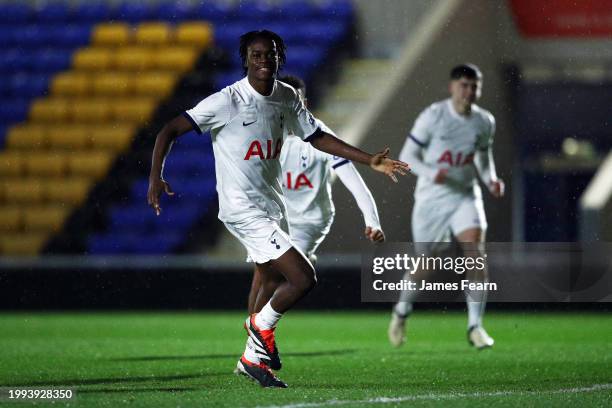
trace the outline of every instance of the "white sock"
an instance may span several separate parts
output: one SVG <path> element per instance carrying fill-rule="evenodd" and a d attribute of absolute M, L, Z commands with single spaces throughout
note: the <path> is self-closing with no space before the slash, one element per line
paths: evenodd
<path fill-rule="evenodd" d="M 474 326 L 481 326 L 481 316 L 480 312 L 482 307 L 482 302 L 473 302 L 467 301 L 468 321 L 468 329 Z"/>
<path fill-rule="evenodd" d="M 394 306 L 394 313 L 400 317 L 406 317 L 411 313 L 413 309 L 413 305 L 414 301 L 418 294 L 418 291 L 413 291 L 405 290 L 400 293 L 400 297 L 398 303 Z M 406 272 L 403 279 L 410 280 L 412 276 Z"/>
<path fill-rule="evenodd" d="M 257 353 L 256 352 L 255 344 L 251 338 L 249 337 L 247 341 L 244 353 L 244 357 L 250 362 L 255 364 L 259 364 L 260 363 L 260 359 Z"/>
<path fill-rule="evenodd" d="M 269 301 L 261 310 L 255 317 L 255 325 L 263 330 L 268 330 L 272 329 L 276 327 L 277 323 L 282 316 L 282 314 L 277 312 L 273 309 L 271 305 L 271 301 Z"/>

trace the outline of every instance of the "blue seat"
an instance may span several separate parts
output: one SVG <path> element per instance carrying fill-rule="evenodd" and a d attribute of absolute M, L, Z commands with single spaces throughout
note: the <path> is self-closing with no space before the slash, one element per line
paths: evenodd
<path fill-rule="evenodd" d="M 31 51 L 17 48 L 9 48 L 2 51 L 0 51 L 0 68 L 3 72 L 7 73 L 11 73 L 18 72 L 24 70 L 30 70 L 33 64 L 33 55 Z"/>
<path fill-rule="evenodd" d="M 42 26 L 30 24 L 19 28 L 15 30 L 13 35 L 15 36 L 14 43 L 16 40 L 19 46 L 25 46 L 31 48 L 36 48 L 46 46 L 48 43 L 49 39 L 54 40 L 56 35 L 57 27 L 49 26 Z"/>
<path fill-rule="evenodd" d="M 0 124 L 0 149 L 4 149 L 5 145 L 6 135 L 6 130 L 7 130 L 6 126 Z"/>
<path fill-rule="evenodd" d="M 164 231 L 158 233 L 153 235 L 149 234 L 143 235 L 134 240 L 130 253 L 141 255 L 166 254 L 173 252 L 184 240 L 184 235 L 180 233 Z"/>
<path fill-rule="evenodd" d="M 12 76 L 10 80 L 10 87 L 12 95 L 24 97 L 34 97 L 43 95 L 48 89 L 49 78 L 45 75 L 36 75 L 20 73 Z"/>
<path fill-rule="evenodd" d="M 194 14 L 196 18 L 212 22 L 215 24 L 225 23 L 235 18 L 236 14 L 236 9 L 234 5 L 229 2 L 222 2 L 211 0 L 212 1 L 198 2 L 194 10 Z"/>
<path fill-rule="evenodd" d="M 72 11 L 73 20 L 85 23 L 86 22 L 93 22 L 93 23 L 110 20 L 113 14 L 113 11 L 110 5 L 105 1 L 94 1 L 90 2 L 80 2 Z"/>
<path fill-rule="evenodd" d="M 182 2 L 170 1 L 166 1 L 159 4 L 157 8 L 155 9 L 156 19 L 162 21 L 179 22 L 197 19 L 196 9 L 191 4 Z"/>
<path fill-rule="evenodd" d="M 119 5 L 116 11 L 117 17 L 119 20 L 126 21 L 133 24 L 148 20 L 154 19 L 156 17 L 157 13 L 154 6 L 147 2 L 141 2 L 125 1 Z"/>
<path fill-rule="evenodd" d="M 260 0 L 244 0 L 239 2 L 238 6 L 236 8 L 236 18 L 237 18 L 243 21 L 253 21 L 259 24 L 270 21 L 275 16 L 275 9 L 267 2 Z M 280 4 L 279 7 L 283 7 Z"/>
<path fill-rule="evenodd" d="M 10 99 L 10 103 L 0 103 L 0 123 L 12 123 L 24 121 L 26 119 L 29 109 L 30 104 L 30 100 L 20 97 L 17 98 L 13 97 Z"/>
<path fill-rule="evenodd" d="M 179 148 L 180 149 L 184 148 L 191 151 L 206 152 L 212 152 L 212 143 L 211 136 L 209 132 L 201 135 L 194 131 L 190 131 L 182 136 L 175 142 L 175 146 L 173 149 Z"/>
<path fill-rule="evenodd" d="M 118 206 L 111 208 L 109 216 L 111 229 L 117 231 L 145 231 L 149 230 L 155 216 L 150 208 L 146 206 L 146 202 L 142 201 L 141 203 L 128 205 Z"/>
<path fill-rule="evenodd" d="M 67 5 L 63 2 L 53 2 L 49 3 L 44 3 L 39 7 L 35 8 L 35 20 L 39 23 L 64 23 L 70 20 L 70 16 L 69 9 Z"/>
<path fill-rule="evenodd" d="M 16 23 L 27 23 L 32 19 L 33 15 L 33 10 L 29 6 L 25 4 L 15 3 L 9 3 L 0 5 L 0 23 L 4 24 L 7 23 L 15 24 Z"/>
<path fill-rule="evenodd" d="M 349 22 L 353 18 L 354 14 L 354 9 L 353 5 L 350 0 L 327 0 L 320 4 L 319 15 L 323 17 L 329 21 L 334 20 L 345 22 Z"/>
<path fill-rule="evenodd" d="M 190 177 L 204 175 L 209 171 L 214 169 L 214 158 L 212 152 L 190 151 L 189 149 L 183 148 L 172 152 L 165 161 L 164 174 L 168 177 L 176 178 L 177 177 Z"/>
<path fill-rule="evenodd" d="M 90 24 L 71 24 L 60 28 L 54 32 L 53 42 L 57 47 L 74 48 L 84 46 L 90 44 L 90 40 L 92 28 Z"/>
<path fill-rule="evenodd" d="M 296 28 L 302 40 L 302 44 L 307 45 L 323 44 L 327 46 L 339 42 L 346 33 L 344 24 L 340 22 L 309 22 L 300 25 Z"/>
<path fill-rule="evenodd" d="M 320 11 L 318 7 L 314 2 L 305 0 L 290 0 L 282 3 L 282 6 L 277 8 L 274 17 L 280 20 L 293 23 L 297 22 L 299 23 L 306 20 L 318 17 L 320 15 Z"/>
<path fill-rule="evenodd" d="M 178 198 L 182 199 L 197 200 L 204 205 L 208 203 L 211 200 L 215 198 L 216 190 L 216 182 L 214 178 L 193 178 L 191 179 L 177 179 L 173 184 L 174 191 L 178 194 Z"/>
<path fill-rule="evenodd" d="M 241 80 L 244 76 L 242 69 L 237 69 L 232 71 L 220 73 L 215 76 L 215 85 L 216 89 L 221 89 L 232 84 L 237 81 Z"/>
<path fill-rule="evenodd" d="M 175 204 L 166 207 L 160 215 L 155 217 L 152 224 L 153 230 L 160 231 L 173 231 L 181 233 L 185 233 L 194 226 L 205 213 L 201 210 L 200 206 L 195 203 L 188 201 L 175 201 Z"/>
<path fill-rule="evenodd" d="M 140 237 L 132 234 L 128 235 L 124 235 L 113 233 L 104 233 L 100 234 L 94 234 L 89 237 L 87 245 L 89 254 L 96 255 L 126 254 L 132 252 L 135 243 Z"/>
<path fill-rule="evenodd" d="M 30 70 L 40 72 L 53 73 L 69 69 L 71 64 L 73 51 L 69 49 L 64 49 L 60 48 L 58 49 L 45 49 L 35 54 Z"/>

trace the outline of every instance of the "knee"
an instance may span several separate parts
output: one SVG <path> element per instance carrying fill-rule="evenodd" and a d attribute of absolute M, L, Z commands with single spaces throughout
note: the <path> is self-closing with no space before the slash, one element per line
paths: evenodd
<path fill-rule="evenodd" d="M 310 292 L 316 285 L 317 281 L 316 275 L 313 270 L 312 272 L 303 274 L 301 278 L 296 282 L 296 286 L 300 292 L 306 293 Z"/>

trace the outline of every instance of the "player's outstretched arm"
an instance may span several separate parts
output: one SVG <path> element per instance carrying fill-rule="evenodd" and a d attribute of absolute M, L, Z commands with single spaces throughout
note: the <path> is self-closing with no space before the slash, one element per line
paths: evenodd
<path fill-rule="evenodd" d="M 398 182 L 396 174 L 405 175 L 409 172 L 410 166 L 406 163 L 388 158 L 389 149 L 387 148 L 381 152 L 373 155 L 363 151 L 325 132 L 319 130 L 316 134 L 310 137 L 310 143 L 317 149 L 335 156 L 343 157 L 349 160 L 370 166 L 374 170 L 385 174 L 391 178 L 394 182 Z"/>
<path fill-rule="evenodd" d="M 161 212 L 161 208 L 159 204 L 161 194 L 164 192 L 170 196 L 175 195 L 169 184 L 164 180 L 162 175 L 165 159 L 169 152 L 174 141 L 180 136 L 192 129 L 192 125 L 185 117 L 181 115 L 168 122 L 160 131 L 157 135 L 155 145 L 153 150 L 151 168 L 149 178 L 149 186 L 147 196 L 148 205 L 151 206 L 158 216 Z"/>
<path fill-rule="evenodd" d="M 335 172 L 340 180 L 351 193 L 355 199 L 363 215 L 366 227 L 365 232 L 366 238 L 373 242 L 383 242 L 385 238 L 384 234 L 380 225 L 379 217 L 375 201 L 370 191 L 354 165 L 350 162 L 335 167 Z"/>

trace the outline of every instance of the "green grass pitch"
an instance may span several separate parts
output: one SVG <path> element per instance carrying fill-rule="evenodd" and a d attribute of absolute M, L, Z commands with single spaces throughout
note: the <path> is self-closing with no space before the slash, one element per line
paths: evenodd
<path fill-rule="evenodd" d="M 465 337 L 465 314 L 440 312 L 416 312 L 409 322 L 409 339 L 404 347 L 395 350 L 387 343 L 386 334 L 389 314 L 377 312 L 297 312 L 287 314 L 277 329 L 277 339 L 285 367 L 277 374 L 291 386 L 287 389 L 264 389 L 232 372 L 245 344 L 244 313 L 227 312 L 185 313 L 8 313 L 0 314 L 0 387 L 72 388 L 77 396 L 72 402 L 38 402 L 36 406 L 106 407 L 129 406 L 133 407 L 272 406 L 298 407 L 431 406 L 610 406 L 612 402 L 612 320 L 608 314 L 488 313 L 485 327 L 496 340 L 495 349 L 476 351 L 468 346 Z M 32 406 L 31 402 L 5 402 L 0 404 L 9 407 Z"/>

